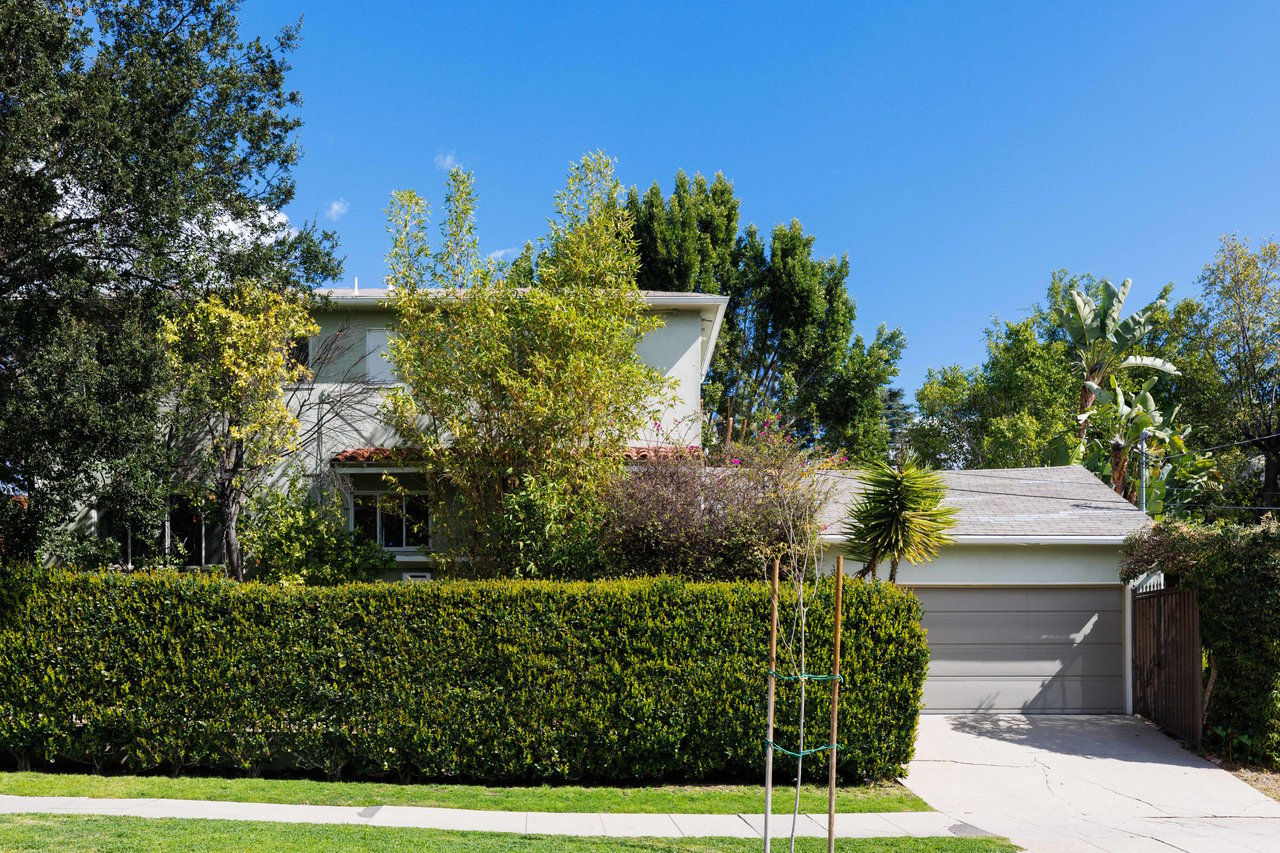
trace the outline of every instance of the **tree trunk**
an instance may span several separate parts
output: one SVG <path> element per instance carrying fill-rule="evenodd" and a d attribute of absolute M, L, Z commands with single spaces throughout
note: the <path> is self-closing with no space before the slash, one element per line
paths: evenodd
<path fill-rule="evenodd" d="M 897 576 L 899 565 L 899 560 L 895 558 L 891 560 L 889 579 L 890 583 L 897 584 Z"/>
<path fill-rule="evenodd" d="M 1262 505 L 1268 507 L 1280 506 L 1280 448 L 1264 452 L 1264 463 L 1263 484 L 1261 500 Z"/>
<path fill-rule="evenodd" d="M 1088 412 L 1096 401 L 1096 395 L 1082 382 L 1080 389 L 1078 413 L 1082 415 Z M 1083 418 L 1079 423 L 1078 428 L 1078 437 L 1082 443 L 1085 439 L 1087 434 L 1088 420 Z"/>
<path fill-rule="evenodd" d="M 241 552 L 236 529 L 239 515 L 241 510 L 241 497 L 238 490 L 230 489 L 224 496 L 222 508 L 223 535 L 225 556 L 228 572 L 238 581 L 244 581 L 244 571 Z"/>
<path fill-rule="evenodd" d="M 1116 437 L 1111 444 L 1111 477 L 1113 490 L 1119 495 L 1124 496 L 1125 479 L 1127 471 L 1128 455 L 1123 441 Z"/>

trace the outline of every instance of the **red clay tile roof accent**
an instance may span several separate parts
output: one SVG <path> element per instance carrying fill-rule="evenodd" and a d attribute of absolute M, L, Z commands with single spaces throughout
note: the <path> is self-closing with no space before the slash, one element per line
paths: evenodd
<path fill-rule="evenodd" d="M 694 446 L 653 445 L 635 445 L 625 448 L 624 457 L 627 461 L 639 461 L 675 459 L 680 458 L 697 458 L 701 456 L 701 448 Z"/>
<path fill-rule="evenodd" d="M 422 459 L 422 451 L 417 448 L 402 448 L 371 447 L 367 448 L 354 448 L 342 451 L 335 455 L 331 461 L 336 464 L 376 463 L 416 461 Z"/>

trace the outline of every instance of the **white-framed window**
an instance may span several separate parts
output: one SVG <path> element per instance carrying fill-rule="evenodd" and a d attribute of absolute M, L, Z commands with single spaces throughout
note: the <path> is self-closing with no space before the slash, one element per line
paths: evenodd
<path fill-rule="evenodd" d="M 415 549 L 429 544 L 429 514 L 425 495 L 379 492 L 358 492 L 353 495 L 350 521 L 352 529 L 361 531 L 386 549 Z"/>
<path fill-rule="evenodd" d="M 365 360 L 366 378 L 368 382 L 388 384 L 395 381 L 393 364 L 389 358 L 389 343 L 392 335 L 391 331 L 385 328 L 371 328 L 366 331 L 366 353 Z"/>

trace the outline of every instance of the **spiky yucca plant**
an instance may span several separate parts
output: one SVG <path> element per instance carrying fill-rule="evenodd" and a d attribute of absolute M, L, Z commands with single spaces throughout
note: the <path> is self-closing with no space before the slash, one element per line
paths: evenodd
<path fill-rule="evenodd" d="M 935 559 L 941 546 L 952 541 L 947 532 L 955 525 L 956 508 L 940 506 L 947 490 L 939 473 L 919 463 L 915 458 L 907 456 L 896 467 L 880 462 L 859 472 L 866 490 L 850 508 L 842 531 L 846 537 L 846 552 L 865 565 L 856 576 L 876 578 L 877 568 L 887 560 L 890 566 L 889 581 L 895 583 L 899 564 L 904 559 L 915 566 Z"/>

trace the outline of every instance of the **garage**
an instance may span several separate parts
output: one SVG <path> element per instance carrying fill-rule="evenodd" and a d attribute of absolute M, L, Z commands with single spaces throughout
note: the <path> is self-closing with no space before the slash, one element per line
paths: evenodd
<path fill-rule="evenodd" d="M 914 589 L 923 606 L 931 660 L 924 692 L 925 713 L 990 712 L 1037 713 L 1123 713 L 1125 709 L 1124 599 L 1121 586 L 1103 587 L 918 587 Z"/>
<path fill-rule="evenodd" d="M 923 697 L 924 713 L 994 713 L 1073 714 L 1131 713 L 1130 607 L 1128 590 L 1118 579 L 1121 548 L 1126 537 L 1149 523 L 1145 515 L 1080 466 L 944 472 L 946 504 L 958 508 L 952 539 L 932 564 L 900 566 L 899 583 L 920 598 L 931 659 Z M 832 477 L 834 500 L 825 520 L 828 531 L 837 531 L 862 488 L 855 473 Z M 844 550 L 838 532 L 825 537 L 824 569 Z"/>

